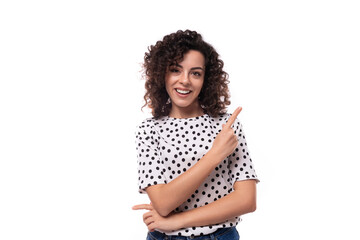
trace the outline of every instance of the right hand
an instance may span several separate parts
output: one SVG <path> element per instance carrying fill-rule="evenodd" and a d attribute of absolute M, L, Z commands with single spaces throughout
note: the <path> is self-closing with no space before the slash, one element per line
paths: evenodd
<path fill-rule="evenodd" d="M 151 204 L 144 204 L 136 205 L 131 208 L 134 210 L 150 210 L 144 214 L 143 215 L 143 221 L 146 225 L 147 226 L 149 231 L 151 232 L 157 229 L 164 231 L 167 231 L 178 230 L 182 228 L 182 221 L 179 214 L 170 213 L 167 217 L 162 217 Z"/>
<path fill-rule="evenodd" d="M 227 122 L 227 123 L 222 125 L 222 129 L 218 134 L 214 140 L 211 150 L 218 156 L 221 156 L 221 161 L 234 152 L 238 144 L 237 136 L 235 135 L 234 131 L 231 127 L 237 117 L 241 111 L 243 109 L 239 106 L 229 118 Z"/>

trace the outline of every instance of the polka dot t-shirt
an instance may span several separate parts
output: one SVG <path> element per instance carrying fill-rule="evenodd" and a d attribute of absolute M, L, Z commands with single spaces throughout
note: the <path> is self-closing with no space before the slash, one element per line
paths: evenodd
<path fill-rule="evenodd" d="M 140 193 L 145 193 L 145 189 L 149 186 L 159 184 L 165 184 L 170 182 L 190 168 L 208 152 L 212 146 L 213 141 L 231 115 L 229 114 L 224 114 L 214 118 L 206 114 L 198 117 L 181 119 L 168 117 L 163 117 L 158 119 L 152 118 L 145 119 L 137 128 L 136 135 L 136 144 L 138 163 L 138 181 Z M 212 172 L 192 195 L 182 204 L 173 211 L 177 212 L 181 212 L 206 205 L 223 197 L 232 192 L 234 183 L 241 180 L 254 179 L 258 181 L 248 149 L 241 123 L 236 119 L 233 125 L 233 129 L 238 137 L 238 145 L 233 153 L 221 162 Z M 206 226 L 188 228 L 164 233 L 170 235 L 189 236 L 210 234 L 219 228 L 236 226 L 241 220 L 239 216 L 222 223 Z"/>

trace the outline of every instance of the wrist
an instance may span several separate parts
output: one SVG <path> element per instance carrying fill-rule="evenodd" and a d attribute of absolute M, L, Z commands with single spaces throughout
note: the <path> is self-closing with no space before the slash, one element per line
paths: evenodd
<path fill-rule="evenodd" d="M 217 149 L 214 149 L 213 147 L 208 151 L 207 155 L 208 155 L 210 159 L 214 160 L 217 163 L 215 164 L 219 164 L 222 160 L 226 158 L 226 156 L 222 156 L 224 155 Z"/>
<path fill-rule="evenodd" d="M 177 214 L 176 215 L 176 221 L 178 225 L 178 229 L 185 228 L 189 227 L 190 221 L 190 219 L 188 217 L 189 213 L 188 215 L 187 212 L 181 212 Z"/>

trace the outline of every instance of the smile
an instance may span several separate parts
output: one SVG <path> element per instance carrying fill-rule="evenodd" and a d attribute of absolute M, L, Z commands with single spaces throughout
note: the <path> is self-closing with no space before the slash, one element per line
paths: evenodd
<path fill-rule="evenodd" d="M 175 88 L 176 92 L 177 92 L 184 95 L 188 94 L 192 91 L 188 90 L 182 90 Z"/>

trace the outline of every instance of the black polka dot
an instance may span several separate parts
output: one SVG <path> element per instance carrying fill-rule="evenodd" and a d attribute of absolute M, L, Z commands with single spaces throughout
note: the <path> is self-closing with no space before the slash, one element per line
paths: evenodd
<path fill-rule="evenodd" d="M 221 130 L 222 126 L 228 119 L 231 114 L 223 114 L 217 117 L 211 117 L 205 114 L 204 116 L 186 119 L 182 119 L 163 117 L 157 119 L 153 118 L 146 119 L 138 126 L 135 137 L 138 163 L 138 177 L 139 191 L 143 193 L 146 187 L 158 184 L 167 184 L 186 172 L 210 150 L 213 142 L 217 135 Z M 237 181 L 257 178 L 247 146 L 240 122 L 236 119 L 233 125 L 233 129 L 238 138 L 238 145 L 230 155 L 216 166 L 214 170 L 184 203 L 174 210 L 178 212 L 186 211 L 204 206 L 220 199 L 233 191 L 233 184 Z M 194 227 L 182 229 L 174 231 L 172 235 L 183 236 L 197 236 L 207 234 L 213 232 L 220 227 L 229 227 L 234 226 L 240 221 L 240 217 L 231 219 L 222 223 L 209 226 Z"/>

